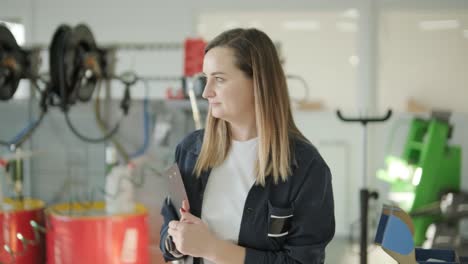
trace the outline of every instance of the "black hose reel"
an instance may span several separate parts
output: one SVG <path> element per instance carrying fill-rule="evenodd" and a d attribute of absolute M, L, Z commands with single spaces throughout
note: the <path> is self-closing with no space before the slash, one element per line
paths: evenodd
<path fill-rule="evenodd" d="M 0 101 L 7 101 L 13 98 L 21 79 L 28 79 L 37 87 L 39 87 L 36 81 L 40 80 L 38 71 L 40 62 L 40 51 L 37 49 L 22 49 L 17 43 L 15 38 L 6 25 L 0 23 Z M 19 134 L 12 140 L 8 141 L 0 140 L 0 145 L 8 147 L 13 150 L 21 146 L 32 134 L 41 123 L 46 111 L 45 95 L 41 93 L 40 100 L 41 113 L 36 121 L 32 122 Z"/>
<path fill-rule="evenodd" d="M 24 78 L 28 78 L 33 75 L 30 60 L 31 62 L 32 51 L 23 50 L 17 43 L 12 33 L 4 24 L 0 24 L 0 100 L 5 101 L 10 100 L 14 95 L 18 87 L 20 80 Z"/>
<path fill-rule="evenodd" d="M 38 59 L 39 51 L 33 50 L 23 50 L 17 43 L 13 35 L 5 25 L 0 24 L 0 100 L 6 101 L 12 98 L 18 87 L 20 80 L 24 78 L 31 79 L 42 95 L 40 105 L 42 109 L 41 118 L 47 110 L 47 106 L 59 106 L 64 113 L 67 123 L 74 134 L 83 140 L 92 143 L 97 143 L 105 141 L 117 132 L 122 116 L 113 127 L 100 138 L 91 138 L 81 135 L 73 125 L 68 114 L 71 106 L 78 102 L 86 102 L 90 101 L 96 88 L 102 80 L 119 79 L 125 86 L 125 92 L 120 106 L 124 116 L 128 114 L 130 106 L 130 86 L 134 84 L 137 80 L 130 80 L 121 76 L 113 76 L 110 70 L 109 51 L 98 47 L 91 31 L 88 26 L 81 24 L 74 27 L 64 24 L 58 27 L 54 34 L 49 50 L 50 76 L 50 81 L 43 81 L 46 85 L 45 89 L 40 89 L 36 82 L 41 79 L 37 71 L 39 63 Z"/>
<path fill-rule="evenodd" d="M 63 24 L 55 31 L 50 48 L 50 87 L 51 91 L 59 100 L 58 104 L 64 113 L 68 125 L 74 134 L 81 139 L 87 142 L 96 143 L 102 142 L 113 136 L 118 130 L 120 121 L 102 137 L 98 138 L 90 138 L 83 135 L 74 127 L 68 114 L 70 107 L 78 102 L 88 102 L 92 97 L 94 91 L 101 81 L 112 79 L 123 80 L 111 75 L 108 70 L 107 51 L 98 47 L 91 31 L 86 25 L 80 24 L 73 28 L 67 25 Z M 121 104 L 121 108 L 124 115 L 127 115 L 130 105 L 130 84 L 125 82 L 125 92 Z"/>
<path fill-rule="evenodd" d="M 50 65 L 51 89 L 54 94 L 58 96 L 60 100 L 60 104 L 64 111 L 68 110 L 69 106 L 75 104 L 77 100 L 82 102 L 86 102 L 90 100 L 95 89 L 101 79 L 104 78 L 103 71 L 104 66 L 102 52 L 97 46 L 93 35 L 87 26 L 82 24 L 72 28 L 67 25 L 62 25 L 55 31 L 50 48 Z"/>

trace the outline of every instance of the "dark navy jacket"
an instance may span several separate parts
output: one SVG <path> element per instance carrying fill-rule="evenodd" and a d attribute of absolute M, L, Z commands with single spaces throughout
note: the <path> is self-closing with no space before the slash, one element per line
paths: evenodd
<path fill-rule="evenodd" d="M 271 177 L 267 177 L 265 187 L 254 185 L 250 190 L 246 199 L 241 224 L 238 245 L 246 248 L 245 264 L 283 264 L 287 263 L 318 264 L 324 263 L 326 246 L 334 236 L 335 230 L 334 205 L 330 170 L 316 148 L 309 143 L 298 139 L 292 139 L 292 174 L 286 182 L 281 181 L 276 185 Z M 201 149 L 204 130 L 198 130 L 187 136 L 176 148 L 176 162 L 180 168 L 190 205 L 191 214 L 201 217 L 202 202 L 210 171 L 205 171 L 198 179 L 192 173 Z M 161 241 L 160 246 L 166 260 L 176 260 L 165 248 L 164 243 L 167 233 L 169 221 L 178 219 L 173 210 L 166 202 L 162 209 L 164 223 L 161 232 Z M 219 210 L 229 210 L 229 208 L 219 208 Z M 200 263 L 198 258 L 193 263 Z"/>

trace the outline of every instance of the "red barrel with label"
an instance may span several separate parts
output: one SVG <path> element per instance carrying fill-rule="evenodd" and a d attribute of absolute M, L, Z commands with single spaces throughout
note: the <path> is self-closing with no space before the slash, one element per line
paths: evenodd
<path fill-rule="evenodd" d="M 33 264 L 40 264 L 44 263 L 44 234 L 30 224 L 32 220 L 39 225 L 43 225 L 44 216 L 43 214 L 44 204 L 41 200 L 31 199 L 14 200 L 7 198 L 3 202 L 0 212 L 0 263 Z"/>
<path fill-rule="evenodd" d="M 60 204 L 50 207 L 46 210 L 47 224 L 47 264 L 59 264 L 64 263 L 71 264 L 94 263 L 112 263 L 131 264 L 135 263 L 142 264 L 149 263 L 148 214 L 144 206 L 139 204 L 135 206 L 135 213 L 106 215 L 104 202 L 93 202 L 91 203 L 74 203 Z"/>

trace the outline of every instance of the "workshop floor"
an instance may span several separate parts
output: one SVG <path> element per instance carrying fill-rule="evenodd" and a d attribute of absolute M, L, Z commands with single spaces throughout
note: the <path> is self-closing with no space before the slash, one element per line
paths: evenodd
<path fill-rule="evenodd" d="M 335 237 L 332 241 L 327 248 L 326 255 L 326 264 L 359 264 L 359 244 L 350 244 L 347 238 Z M 369 247 L 368 256 L 368 264 L 394 264 L 398 263 L 389 256 L 379 247 L 373 245 Z"/>

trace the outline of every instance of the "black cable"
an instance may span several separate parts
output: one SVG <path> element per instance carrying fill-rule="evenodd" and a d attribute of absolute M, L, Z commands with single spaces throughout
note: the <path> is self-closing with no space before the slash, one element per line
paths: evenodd
<path fill-rule="evenodd" d="M 62 110 L 64 114 L 67 125 L 75 136 L 77 136 L 81 140 L 90 143 L 101 143 L 107 140 L 116 134 L 119 129 L 121 120 L 114 126 L 115 127 L 103 136 L 99 138 L 92 138 L 85 136 L 78 131 L 72 123 L 69 116 L 69 95 L 66 91 L 65 69 L 64 68 L 65 64 L 63 60 L 59 60 L 58 71 L 58 85 L 59 85 L 61 101 L 60 105 Z M 60 51 L 65 50 L 65 41 L 62 41 L 60 46 Z M 75 87 L 75 92 L 79 88 Z M 77 79 L 81 80 L 82 76 Z M 68 32 L 64 34 L 72 34 Z M 79 75 L 85 75 L 83 73 Z"/>
<path fill-rule="evenodd" d="M 113 129 L 103 136 L 99 138 L 92 138 L 82 135 L 73 125 L 70 119 L 68 111 L 65 111 L 64 113 L 66 121 L 66 122 L 68 126 L 75 136 L 84 141 L 90 143 L 99 143 L 103 142 L 107 140 L 113 136 L 118 132 L 120 125 L 120 121 L 115 125 Z"/>
<path fill-rule="evenodd" d="M 97 95 L 95 101 L 94 107 L 95 117 L 97 124 L 101 131 L 103 133 L 108 130 L 106 123 L 103 120 L 100 111 L 100 95 L 101 85 L 98 85 L 96 88 Z M 129 159 L 129 156 L 127 152 L 117 139 L 117 137 L 112 137 L 114 138 L 110 138 L 111 141 L 122 158 L 125 163 L 128 163 Z"/>
<path fill-rule="evenodd" d="M 45 94 L 47 92 L 48 88 L 48 83 L 42 79 L 38 78 L 40 77 L 34 77 L 34 76 L 29 78 L 35 89 L 41 94 Z M 46 87 L 42 88 L 39 86 L 39 82 L 42 82 L 45 86 Z"/>
<path fill-rule="evenodd" d="M 43 81 L 40 79 L 36 79 L 38 78 L 30 80 L 36 89 L 40 94 L 39 102 L 39 106 L 42 112 L 45 113 L 48 111 L 48 102 L 47 100 L 52 98 L 49 97 L 51 89 L 50 83 L 45 83 L 45 86 L 42 90 L 40 87 L 38 83 L 38 81 Z"/>
<path fill-rule="evenodd" d="M 127 84 L 126 85 L 123 98 L 120 104 L 120 108 L 121 108 L 125 116 L 126 114 L 127 116 L 130 106 L 130 98 L 131 100 L 130 93 L 130 86 L 131 85 Z"/>
<path fill-rule="evenodd" d="M 99 138 L 92 138 L 85 136 L 78 131 L 72 123 L 67 109 L 66 104 L 62 104 L 62 108 L 64 111 L 66 122 L 72 133 L 80 139 L 86 142 L 91 143 L 100 143 L 105 141 L 109 139 L 115 135 L 118 132 L 123 116 L 110 131 L 103 136 Z M 121 108 L 125 116 L 127 115 L 129 110 L 130 104 L 130 87 L 127 83 L 125 90 L 124 98 L 121 103 Z"/>

